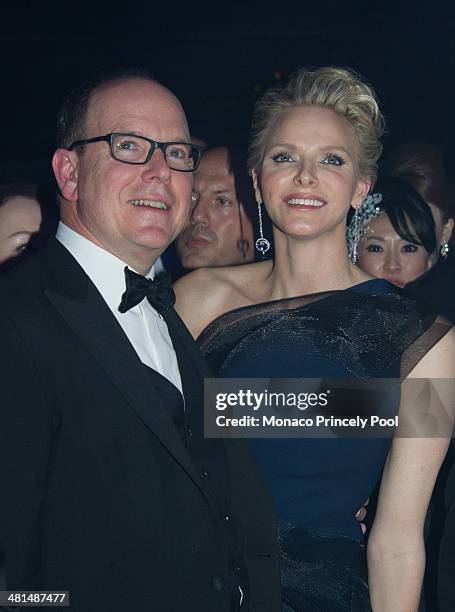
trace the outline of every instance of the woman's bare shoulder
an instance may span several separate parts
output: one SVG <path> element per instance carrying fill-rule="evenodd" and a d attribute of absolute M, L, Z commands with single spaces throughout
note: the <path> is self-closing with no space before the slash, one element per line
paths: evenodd
<path fill-rule="evenodd" d="M 256 293 L 261 286 L 261 279 L 266 277 L 271 267 L 270 261 L 217 268 L 202 268 L 190 273 L 178 280 L 174 286 L 176 297 L 176 309 L 195 338 L 214 319 L 228 311 L 260 301 Z"/>

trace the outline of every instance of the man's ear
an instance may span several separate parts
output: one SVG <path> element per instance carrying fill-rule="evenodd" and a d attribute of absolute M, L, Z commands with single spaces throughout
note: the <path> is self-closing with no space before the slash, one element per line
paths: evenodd
<path fill-rule="evenodd" d="M 368 179 L 359 179 L 355 191 L 351 204 L 352 204 L 353 208 L 358 208 L 368 194 L 371 188 L 372 182 Z"/>
<path fill-rule="evenodd" d="M 254 169 L 252 170 L 251 171 L 251 175 L 253 183 L 254 190 L 256 202 L 261 205 L 262 201 L 262 197 L 259 180 L 257 173 L 255 169 Z"/>
<path fill-rule="evenodd" d="M 76 153 L 59 147 L 55 152 L 52 159 L 52 165 L 55 177 L 59 187 L 61 194 L 65 200 L 73 202 L 77 201 L 78 197 L 78 167 L 79 169 L 78 157 Z"/>

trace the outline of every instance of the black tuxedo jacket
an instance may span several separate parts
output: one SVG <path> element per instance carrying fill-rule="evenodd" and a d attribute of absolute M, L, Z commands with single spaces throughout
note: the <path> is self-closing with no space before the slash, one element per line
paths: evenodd
<path fill-rule="evenodd" d="M 280 609 L 278 566 L 273 507 L 257 465 L 239 441 L 204 440 L 202 430 L 202 378 L 208 371 L 183 323 L 175 316 L 176 331 L 171 334 L 179 362 L 186 401 L 188 450 L 177 431 L 151 379 L 114 316 L 80 266 L 62 245 L 53 239 L 46 249 L 0 279 L 1 386 L 0 445 L 2 496 L 0 504 L 0 527 L 9 589 L 69 590 L 73 612 L 164 611 L 226 612 L 232 610 L 233 571 L 239 576 L 246 598 L 245 611 L 274 612 Z"/>

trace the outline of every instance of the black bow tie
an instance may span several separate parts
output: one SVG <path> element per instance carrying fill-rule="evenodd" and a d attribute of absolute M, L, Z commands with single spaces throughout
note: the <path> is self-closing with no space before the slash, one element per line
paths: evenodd
<path fill-rule="evenodd" d="M 125 266 L 125 274 L 126 290 L 122 296 L 121 302 L 118 310 L 123 313 L 137 305 L 146 297 L 152 306 L 159 311 L 171 308 L 175 302 L 175 295 L 172 286 L 172 282 L 170 277 L 167 273 L 163 272 L 157 275 L 153 280 L 145 277 L 134 272 Z"/>

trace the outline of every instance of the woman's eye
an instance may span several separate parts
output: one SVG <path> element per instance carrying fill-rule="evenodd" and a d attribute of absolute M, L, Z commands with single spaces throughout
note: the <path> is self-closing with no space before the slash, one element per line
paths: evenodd
<path fill-rule="evenodd" d="M 281 151 L 271 156 L 273 161 L 280 163 L 290 162 L 295 160 L 294 156 L 289 152 L 285 151 Z"/>
<path fill-rule="evenodd" d="M 345 160 L 340 156 L 337 154 L 329 153 L 322 159 L 322 163 L 329 165 L 341 166 L 345 164 Z"/>
<path fill-rule="evenodd" d="M 24 243 L 19 245 L 14 249 L 18 252 L 22 252 L 25 251 L 28 245 L 28 243 Z"/>
<path fill-rule="evenodd" d="M 382 252 L 383 250 L 381 246 L 376 244 L 370 244 L 366 247 L 366 251 L 370 253 L 375 253 Z"/>
<path fill-rule="evenodd" d="M 402 247 L 402 251 L 406 253 L 414 253 L 418 250 L 419 246 L 411 243 L 409 244 L 407 244 Z"/>

